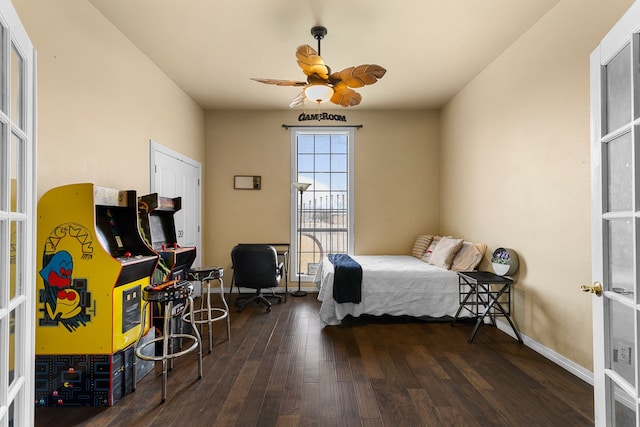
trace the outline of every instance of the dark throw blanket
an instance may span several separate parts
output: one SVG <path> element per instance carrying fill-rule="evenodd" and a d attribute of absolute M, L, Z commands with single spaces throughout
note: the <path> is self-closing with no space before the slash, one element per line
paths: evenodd
<path fill-rule="evenodd" d="M 339 303 L 360 303 L 362 296 L 361 284 L 362 282 L 362 269 L 360 265 L 347 254 L 329 254 L 328 258 L 334 267 L 334 273 L 333 296 L 334 300 Z"/>

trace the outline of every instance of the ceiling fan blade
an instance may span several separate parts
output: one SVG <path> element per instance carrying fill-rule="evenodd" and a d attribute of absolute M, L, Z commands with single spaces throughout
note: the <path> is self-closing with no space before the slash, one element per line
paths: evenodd
<path fill-rule="evenodd" d="M 360 94 L 352 89 L 348 88 L 345 83 L 339 83 L 334 86 L 334 93 L 330 100 L 332 103 L 346 107 L 355 106 L 360 104 L 362 98 Z"/>
<path fill-rule="evenodd" d="M 290 108 L 294 108 L 303 105 L 306 99 L 306 96 L 304 90 L 303 90 L 290 102 L 289 106 Z"/>
<path fill-rule="evenodd" d="M 262 83 L 275 85 L 282 86 L 305 86 L 309 83 L 302 81 L 284 80 L 272 79 L 250 78 L 252 80 Z"/>
<path fill-rule="evenodd" d="M 344 82 L 348 87 L 355 88 L 362 87 L 366 85 L 370 85 L 375 83 L 385 75 L 387 69 L 375 64 L 365 64 L 354 67 L 350 67 L 331 75 L 331 80 L 338 80 Z"/>
<path fill-rule="evenodd" d="M 325 81 L 329 78 L 330 70 L 328 66 L 324 62 L 324 61 L 312 47 L 308 45 L 300 45 L 296 51 L 296 55 L 298 64 L 306 76 L 311 76 L 316 75 Z"/>

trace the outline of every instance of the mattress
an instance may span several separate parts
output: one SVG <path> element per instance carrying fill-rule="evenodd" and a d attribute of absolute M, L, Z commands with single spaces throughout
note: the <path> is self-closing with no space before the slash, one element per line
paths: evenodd
<path fill-rule="evenodd" d="M 448 316 L 454 317 L 459 306 L 458 287 L 458 276 L 456 272 L 448 270 L 428 264 L 412 256 L 396 255 L 382 255 L 380 256 L 353 256 L 352 258 L 360 264 L 363 270 L 362 289 L 362 300 L 360 304 L 348 303 L 338 304 L 333 298 L 333 289 L 334 271 L 332 263 L 325 257 L 322 261 L 314 279 L 315 284 L 318 289 L 318 299 L 322 302 L 320 310 L 320 319 L 326 325 L 337 325 L 348 315 L 356 317 L 365 314 L 379 316 L 383 315 L 420 317 L 427 316 L 437 318 Z"/>

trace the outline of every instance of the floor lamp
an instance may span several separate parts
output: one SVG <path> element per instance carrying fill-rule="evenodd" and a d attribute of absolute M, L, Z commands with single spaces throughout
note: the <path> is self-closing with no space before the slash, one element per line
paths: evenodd
<path fill-rule="evenodd" d="M 303 193 L 311 184 L 307 183 L 296 182 L 292 185 L 299 191 L 300 197 L 300 201 L 298 213 L 299 213 L 298 228 L 298 248 L 297 246 L 298 260 L 297 272 L 298 278 L 298 287 L 297 291 L 291 292 L 291 296 L 298 297 L 306 296 L 307 292 L 301 290 L 301 275 L 300 271 L 301 267 L 301 251 L 302 229 L 302 215 Z"/>

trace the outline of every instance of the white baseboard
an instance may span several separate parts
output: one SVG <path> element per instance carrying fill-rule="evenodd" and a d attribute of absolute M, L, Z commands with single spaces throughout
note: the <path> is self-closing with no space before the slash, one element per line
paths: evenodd
<path fill-rule="evenodd" d="M 593 373 L 562 355 L 534 340 L 520 332 L 525 345 L 565 369 L 579 378 L 593 386 L 594 382 Z M 496 324 L 498 329 L 516 339 L 515 334 L 508 323 L 497 321 Z"/>

